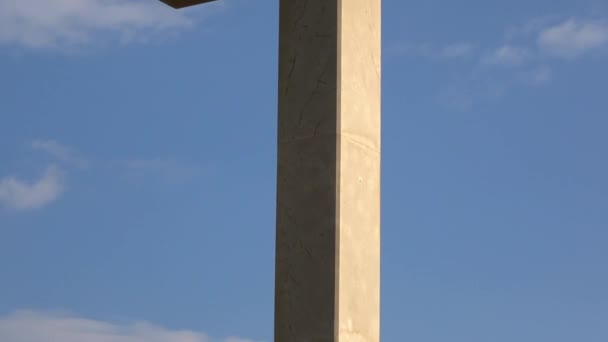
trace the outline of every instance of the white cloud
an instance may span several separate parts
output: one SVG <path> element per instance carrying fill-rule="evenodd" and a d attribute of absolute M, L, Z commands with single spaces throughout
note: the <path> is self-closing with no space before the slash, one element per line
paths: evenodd
<path fill-rule="evenodd" d="M 152 0 L 0 0 L 0 43 L 11 44 L 32 48 L 67 47 L 84 45 L 89 43 L 100 34 L 105 34 L 124 42 L 150 36 L 151 34 L 188 26 L 192 22 L 180 12 L 170 10 L 158 1 Z"/>
<path fill-rule="evenodd" d="M 533 18 L 524 22 L 507 28 L 505 32 L 505 37 L 507 41 L 512 41 L 522 39 L 528 40 L 528 38 L 536 36 L 541 30 L 554 24 L 555 22 L 560 20 L 560 17 L 555 15 L 544 15 L 544 16 Z"/>
<path fill-rule="evenodd" d="M 561 57 L 570 58 L 576 57 L 596 49 L 608 46 L 608 23 L 599 21 L 569 19 L 559 24 L 547 27 L 540 32 L 538 38 L 538 44 L 541 49 L 553 55 Z"/>
<path fill-rule="evenodd" d="M 491 65 L 514 66 L 519 66 L 525 63 L 531 56 L 531 54 L 526 48 L 509 45 L 504 45 L 488 54 L 482 58 L 482 63 Z"/>
<path fill-rule="evenodd" d="M 455 42 L 447 45 L 419 44 L 396 44 L 388 49 L 388 55 L 414 57 L 436 61 L 458 60 L 463 61 L 446 74 L 446 79 L 439 85 L 438 102 L 450 108 L 465 111 L 471 110 L 478 102 L 493 101 L 502 98 L 515 88 L 523 86 L 534 87 L 545 86 L 559 76 L 560 69 L 557 61 L 561 58 L 568 58 L 570 63 L 576 63 L 575 58 L 598 51 L 598 56 L 608 56 L 608 18 L 604 17 L 593 19 L 586 17 L 578 17 L 566 20 L 564 16 L 552 15 L 533 19 L 506 30 L 504 36 L 491 45 Z"/>
<path fill-rule="evenodd" d="M 224 340 L 226 341 L 223 342 L 255 342 L 255 341 L 248 339 L 241 338 L 235 337 L 230 337 Z"/>
<path fill-rule="evenodd" d="M 60 169 L 54 166 L 49 166 L 39 180 L 29 182 L 21 180 L 14 177 L 7 177 L 0 180 L 0 204 L 8 208 L 18 210 L 27 210 L 40 208 L 58 199 L 64 190 L 63 180 L 62 182 L 63 175 Z"/>
<path fill-rule="evenodd" d="M 523 72 L 522 78 L 525 83 L 532 85 L 543 85 L 550 82 L 553 77 L 553 73 L 550 67 L 545 66 L 541 66 L 537 68 L 527 72 Z"/>
<path fill-rule="evenodd" d="M 129 324 L 116 324 L 66 315 L 40 313 L 28 311 L 20 311 L 0 319 L 0 340 L 15 342 L 44 342 L 48 341 L 75 342 L 198 342 L 206 342 L 210 341 L 205 335 L 190 331 L 173 331 L 144 322 L 140 322 Z"/>
<path fill-rule="evenodd" d="M 474 50 L 474 45 L 467 43 L 456 43 L 447 45 L 441 49 L 440 55 L 447 58 L 451 58 L 466 57 L 472 54 Z"/>
<path fill-rule="evenodd" d="M 31 147 L 36 150 L 39 150 L 45 152 L 50 155 L 54 158 L 60 161 L 80 167 L 86 167 L 87 161 L 82 157 L 72 148 L 61 144 L 55 141 L 51 140 L 36 140 L 31 143 Z"/>
<path fill-rule="evenodd" d="M 172 330 L 145 322 L 123 323 L 114 323 L 84 318 L 73 315 L 50 313 L 43 313 L 31 311 L 19 311 L 0 318 L 0 341 L 21 342 L 46 342 L 50 341 L 63 342 L 213 342 L 206 334 L 188 330 Z M 227 338 L 223 342 L 253 342 L 252 340 L 233 338 Z"/>

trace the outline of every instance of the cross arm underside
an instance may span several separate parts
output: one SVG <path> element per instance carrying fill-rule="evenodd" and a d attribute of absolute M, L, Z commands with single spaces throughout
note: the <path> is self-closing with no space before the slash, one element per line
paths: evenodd
<path fill-rule="evenodd" d="M 201 4 L 211 2 L 217 0 L 160 0 L 164 3 L 172 7 L 177 9 Z"/>

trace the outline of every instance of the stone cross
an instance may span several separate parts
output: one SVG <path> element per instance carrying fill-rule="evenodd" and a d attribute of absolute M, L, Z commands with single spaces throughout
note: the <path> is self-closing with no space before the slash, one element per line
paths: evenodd
<path fill-rule="evenodd" d="M 275 287 L 275 317 L 274 342 L 380 342 L 380 226 L 381 122 L 381 0 L 280 0 L 278 112 L 278 154 Z M 161 0 L 176 9 L 212 1 L 208 0 Z"/>

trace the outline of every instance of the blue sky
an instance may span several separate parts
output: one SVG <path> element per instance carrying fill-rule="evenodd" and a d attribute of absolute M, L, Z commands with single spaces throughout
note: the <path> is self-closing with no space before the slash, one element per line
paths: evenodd
<path fill-rule="evenodd" d="M 272 341 L 277 50 L 277 1 L 228 0 L 177 13 L 154 1 L 72 0 L 0 0 L 0 340 L 9 342 L 80 341 L 140 342 L 245 342 Z M 382 336 L 384 341 L 449 342 L 602 342 L 608 340 L 608 159 L 605 152 L 608 145 L 608 2 L 595 0 L 478 1 L 384 1 L 383 104 L 383 197 Z"/>

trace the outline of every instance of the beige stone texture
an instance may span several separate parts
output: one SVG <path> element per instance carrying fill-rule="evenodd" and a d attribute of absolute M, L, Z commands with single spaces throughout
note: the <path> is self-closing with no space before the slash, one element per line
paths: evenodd
<path fill-rule="evenodd" d="M 380 278 L 380 125 L 381 121 L 380 70 L 380 0 L 280 0 L 280 37 L 277 203 L 276 275 L 275 287 L 275 342 L 379 342 Z"/>
<path fill-rule="evenodd" d="M 342 0 L 339 36 L 339 89 L 338 128 L 339 132 L 338 215 L 337 227 L 339 237 L 337 277 L 338 315 L 338 342 L 364 342 L 379 341 L 380 293 L 380 173 L 381 157 L 381 48 L 381 0 Z"/>

